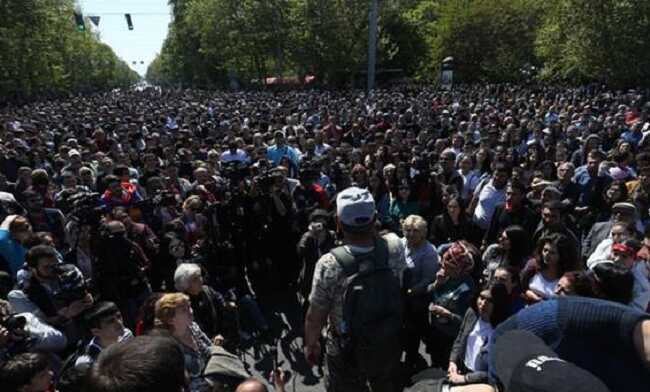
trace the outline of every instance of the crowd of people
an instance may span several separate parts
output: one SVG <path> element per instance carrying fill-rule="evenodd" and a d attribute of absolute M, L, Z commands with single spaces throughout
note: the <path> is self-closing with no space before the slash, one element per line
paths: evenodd
<path fill-rule="evenodd" d="M 252 378 L 240 354 L 248 342 L 272 345 L 276 333 L 265 316 L 264 297 L 280 292 L 299 297 L 305 322 L 300 329 L 307 363 L 324 367 L 327 391 L 563 391 L 642 391 L 650 384 L 650 98 L 645 90 L 612 91 L 600 86 L 577 87 L 473 85 L 447 91 L 420 86 L 401 86 L 369 93 L 350 91 L 217 92 L 152 88 L 127 90 L 0 108 L 0 386 L 9 391 L 265 391 L 265 383 Z M 272 370 L 276 390 L 284 390 L 286 376 L 274 363 Z"/>

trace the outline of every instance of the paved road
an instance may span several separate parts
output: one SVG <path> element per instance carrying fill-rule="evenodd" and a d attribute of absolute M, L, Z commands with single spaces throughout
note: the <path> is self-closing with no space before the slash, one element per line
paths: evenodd
<path fill-rule="evenodd" d="M 262 294 L 257 298 L 274 333 L 273 335 L 277 343 L 277 360 L 285 370 L 291 371 L 291 379 L 286 388 L 287 392 L 324 392 L 325 390 L 321 369 L 310 367 L 305 361 L 302 350 L 303 342 L 303 318 L 301 308 L 295 296 L 284 294 Z M 242 359 L 256 378 L 268 380 L 268 376 L 272 369 L 275 355 L 272 344 L 255 344 L 243 350 Z M 425 353 L 425 347 L 421 343 L 420 354 L 423 358 L 429 358 Z"/>
<path fill-rule="evenodd" d="M 322 375 L 318 368 L 311 368 L 304 359 L 302 348 L 303 344 L 302 331 L 302 319 L 301 309 L 296 298 L 290 295 L 281 294 L 274 296 L 259 296 L 260 304 L 272 328 L 274 337 L 276 342 L 277 360 L 285 370 L 290 370 L 291 378 L 286 388 L 287 392 L 325 392 Z M 256 344 L 246 348 L 242 355 L 243 361 L 249 366 L 249 370 L 255 377 L 268 380 L 268 375 L 271 371 L 275 354 L 272 344 Z"/>

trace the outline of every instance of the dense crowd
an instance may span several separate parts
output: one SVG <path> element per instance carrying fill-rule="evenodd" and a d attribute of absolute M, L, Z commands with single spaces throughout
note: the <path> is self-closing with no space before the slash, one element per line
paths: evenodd
<path fill-rule="evenodd" d="M 612 91 L 596 86 L 580 88 L 485 85 L 457 87 L 452 92 L 412 85 L 371 92 L 300 91 L 227 93 L 147 88 L 5 107 L 0 113 L 0 385 L 16 391 L 229 391 L 264 391 L 262 382 L 252 379 L 239 353 L 247 342 L 272 343 L 275 333 L 266 318 L 262 299 L 279 291 L 299 297 L 305 318 L 304 349 L 307 363 L 324 366 L 327 391 L 527 391 L 640 391 L 650 385 L 650 135 L 650 99 L 645 91 Z M 285 389 L 282 369 L 273 369 L 276 390 Z"/>

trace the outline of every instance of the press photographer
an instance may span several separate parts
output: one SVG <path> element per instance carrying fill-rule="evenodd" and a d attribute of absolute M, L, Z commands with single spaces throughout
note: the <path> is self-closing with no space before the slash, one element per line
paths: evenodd
<path fill-rule="evenodd" d="M 52 327 L 44 323 L 33 314 L 29 313 L 14 313 L 10 305 L 7 301 L 0 300 L 0 363 L 22 353 L 34 351 L 58 353 L 66 347 L 67 341 L 63 333 Z"/>
<path fill-rule="evenodd" d="M 143 250 L 135 243 L 127 238 L 126 229 L 123 223 L 118 221 L 109 221 L 100 228 L 100 236 L 95 253 L 97 257 L 94 267 L 94 278 L 97 283 L 96 287 L 101 300 L 115 302 L 123 315 L 126 326 L 132 330 L 135 326 L 136 315 L 138 310 L 151 291 L 146 274 L 149 267 L 149 262 Z"/>
<path fill-rule="evenodd" d="M 45 245 L 38 245 L 31 248 L 26 254 L 26 265 L 19 274 L 25 277 L 19 289 L 11 291 L 8 296 L 9 302 L 14 310 L 19 313 L 32 313 L 43 322 L 63 332 L 71 343 L 80 336 L 79 327 L 75 321 L 78 315 L 93 304 L 93 297 L 88 291 L 85 280 L 80 270 L 73 265 L 60 263 L 58 258 L 58 254 L 53 247 Z"/>

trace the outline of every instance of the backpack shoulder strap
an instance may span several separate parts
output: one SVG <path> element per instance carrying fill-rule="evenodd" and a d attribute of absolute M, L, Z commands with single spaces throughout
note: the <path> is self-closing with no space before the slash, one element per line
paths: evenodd
<path fill-rule="evenodd" d="M 330 253 L 334 256 L 346 275 L 348 277 L 358 272 L 358 266 L 355 261 L 355 257 L 346 250 L 343 245 L 330 250 Z"/>
<path fill-rule="evenodd" d="M 334 256 L 346 275 L 348 277 L 355 274 L 359 271 L 359 266 L 354 255 L 350 254 L 342 245 L 329 251 Z M 380 237 L 375 240 L 375 246 L 372 252 L 374 269 L 382 269 L 388 267 L 388 263 L 389 253 L 387 241 Z"/>
<path fill-rule="evenodd" d="M 375 241 L 374 255 L 375 259 L 375 268 L 388 268 L 389 251 L 387 242 L 383 237 L 378 237 Z"/>

